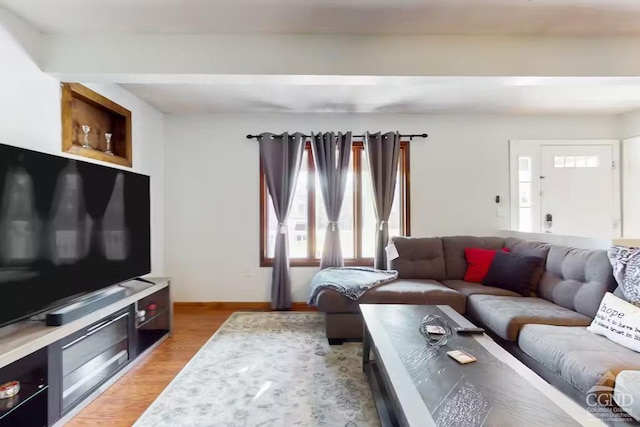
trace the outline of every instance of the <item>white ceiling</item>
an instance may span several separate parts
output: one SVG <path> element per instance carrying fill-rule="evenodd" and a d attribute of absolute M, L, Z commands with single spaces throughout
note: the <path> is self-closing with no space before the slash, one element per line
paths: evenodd
<path fill-rule="evenodd" d="M 0 0 L 0 4 L 11 10 L 46 33 L 314 33 L 399 34 L 555 34 L 569 35 L 640 34 L 640 0 L 635 0 Z"/>
<path fill-rule="evenodd" d="M 121 84 L 127 89 L 161 111 L 167 113 L 303 112 L 324 113 L 497 113 L 522 114 L 620 114 L 640 109 L 640 78 L 538 78 L 374 77 L 353 77 L 327 76 L 320 78 L 309 76 L 222 76 L 210 78 L 207 83 L 187 84 Z"/>
<path fill-rule="evenodd" d="M 640 0 L 0 0 L 0 6 L 4 6 L 46 33 L 85 34 L 147 33 L 342 33 L 365 34 L 558 35 L 640 35 Z M 450 113 L 618 114 L 640 109 L 640 78 L 612 79 L 582 78 L 490 78 L 323 76 L 234 76 L 200 75 L 198 81 L 178 75 L 175 81 L 118 81 L 126 88 L 165 113 L 207 112 L 275 112 Z"/>

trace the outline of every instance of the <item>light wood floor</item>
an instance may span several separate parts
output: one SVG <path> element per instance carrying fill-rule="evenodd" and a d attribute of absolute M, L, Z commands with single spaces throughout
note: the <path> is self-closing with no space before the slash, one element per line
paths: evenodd
<path fill-rule="evenodd" d="M 94 426 L 127 427 L 131 426 L 214 332 L 220 327 L 233 311 L 229 310 L 211 310 L 204 308 L 176 308 L 174 312 L 174 335 L 166 341 L 94 401 L 85 408 L 66 425 L 69 426 Z"/>

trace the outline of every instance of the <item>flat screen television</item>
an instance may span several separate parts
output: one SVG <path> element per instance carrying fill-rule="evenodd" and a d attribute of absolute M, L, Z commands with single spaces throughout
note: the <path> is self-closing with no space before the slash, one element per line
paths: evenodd
<path fill-rule="evenodd" d="M 0 144 L 0 325 L 5 325 L 109 286 L 146 274 L 150 272 L 150 180 L 147 176 L 123 170 Z"/>

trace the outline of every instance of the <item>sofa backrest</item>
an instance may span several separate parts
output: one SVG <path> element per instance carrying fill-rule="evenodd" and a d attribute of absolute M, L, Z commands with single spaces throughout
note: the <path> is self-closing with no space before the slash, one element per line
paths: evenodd
<path fill-rule="evenodd" d="M 606 292 L 613 292 L 616 287 L 611 265 L 609 261 L 605 250 L 588 250 L 555 245 L 551 245 L 547 259 L 546 268 L 539 285 L 538 292 L 539 296 L 554 303 L 591 317 L 595 316 L 600 303 Z"/>
<path fill-rule="evenodd" d="M 400 257 L 388 262 L 389 269 L 397 270 L 401 279 L 425 279 L 442 280 L 446 279 L 445 261 L 441 238 L 430 238 L 393 237 L 392 241 L 396 248 Z"/>
<path fill-rule="evenodd" d="M 465 275 L 467 267 L 467 262 L 465 257 L 464 248 L 500 249 L 504 247 L 505 242 L 505 238 L 499 237 L 452 236 L 441 237 L 444 254 L 446 273 L 446 279 L 453 280 L 455 279 L 462 280 Z"/>
<path fill-rule="evenodd" d="M 542 242 L 525 240 L 510 237 L 505 239 L 505 245 L 512 253 L 523 256 L 533 256 L 542 258 L 546 260 L 550 249 L 552 245 L 551 244 Z"/>
<path fill-rule="evenodd" d="M 542 267 L 537 277 L 538 281 L 546 268 L 546 262 L 549 251 L 552 245 L 544 242 L 531 241 L 514 238 L 507 238 L 505 241 L 505 246 L 509 249 L 511 253 L 522 256 L 535 256 L 544 260 Z M 533 296 L 537 296 L 538 284 L 537 282 L 531 290 Z"/>
<path fill-rule="evenodd" d="M 523 240 L 514 238 L 463 236 L 416 238 L 408 237 L 393 237 L 392 240 L 399 254 L 399 258 L 389 261 L 389 268 L 399 271 L 399 278 L 407 279 L 460 280 L 464 278 L 467 267 L 464 248 L 500 249 L 507 246 L 514 254 L 526 256 L 536 256 L 546 259 L 545 267 L 537 290 L 532 290 L 541 298 L 593 318 L 605 293 L 612 292 L 616 287 L 611 266 L 605 250 L 590 250 L 573 248 L 540 242 Z"/>

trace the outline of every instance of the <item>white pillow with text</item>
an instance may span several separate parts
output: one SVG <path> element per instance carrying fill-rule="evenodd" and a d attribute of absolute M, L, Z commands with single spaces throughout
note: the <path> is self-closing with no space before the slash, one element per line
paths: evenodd
<path fill-rule="evenodd" d="M 625 347 L 640 353 L 640 308 L 617 297 L 611 293 L 606 293 L 601 302 L 595 317 L 587 330 L 593 333 L 607 337 L 610 340 Z"/>

